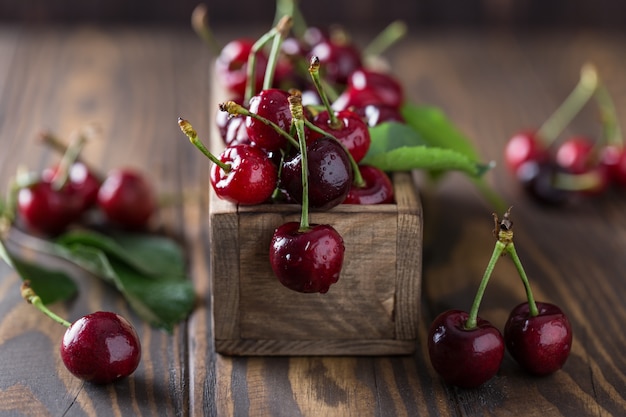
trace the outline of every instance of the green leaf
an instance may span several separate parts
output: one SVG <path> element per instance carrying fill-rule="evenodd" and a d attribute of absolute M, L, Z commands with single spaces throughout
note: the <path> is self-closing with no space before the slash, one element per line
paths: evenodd
<path fill-rule="evenodd" d="M 427 145 L 456 151 L 475 161 L 480 159 L 478 154 L 471 142 L 447 117 L 439 108 L 431 106 L 420 106 L 409 103 L 402 105 L 401 112 L 407 125 L 409 126 L 423 138 Z"/>
<path fill-rule="evenodd" d="M 474 177 L 480 176 L 490 168 L 490 166 L 478 163 L 461 153 L 454 150 L 425 146 L 409 146 L 401 147 L 363 159 L 363 164 L 373 165 L 384 171 L 405 171 L 417 169 L 421 169 L 438 172 L 451 170 L 460 171 Z"/>
<path fill-rule="evenodd" d="M 427 144 L 423 137 L 416 131 L 406 124 L 393 121 L 388 121 L 370 128 L 369 131 L 371 138 L 371 144 L 366 157 L 371 157 L 400 147 L 426 145 Z"/>

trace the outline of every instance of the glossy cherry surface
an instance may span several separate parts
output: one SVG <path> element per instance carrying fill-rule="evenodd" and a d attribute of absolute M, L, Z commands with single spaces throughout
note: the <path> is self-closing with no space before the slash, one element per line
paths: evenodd
<path fill-rule="evenodd" d="M 141 346 L 139 338 L 133 326 L 124 318 L 114 313 L 99 311 L 83 317 L 74 322 L 65 332 L 60 349 L 61 358 L 69 371 L 80 379 L 99 384 L 107 384 L 132 374 L 139 365 L 141 357 Z"/>
<path fill-rule="evenodd" d="M 561 206 L 571 201 L 573 194 L 571 191 L 564 190 L 556 186 L 556 177 L 560 169 L 554 162 L 545 162 L 529 161 L 522 164 L 517 170 L 516 175 L 525 193 L 538 203 L 550 206 Z"/>
<path fill-rule="evenodd" d="M 143 174 L 133 169 L 127 168 L 113 169 L 107 176 L 98 191 L 97 204 L 108 220 L 120 227 L 131 229 L 140 229 L 145 227 L 157 208 L 157 202 L 152 186 Z"/>
<path fill-rule="evenodd" d="M 387 106 L 398 109 L 403 103 L 405 98 L 403 88 L 399 83 L 392 75 L 361 68 L 351 73 L 348 79 L 347 87 L 333 105 L 335 109 L 343 109 L 351 107 L 361 107 L 371 104 L 375 104 Z"/>
<path fill-rule="evenodd" d="M 594 142 L 585 137 L 578 136 L 576 137 L 569 138 L 561 143 L 557 149 L 555 155 L 556 163 L 565 170 L 572 173 L 582 173 L 586 171 L 593 165 L 595 165 L 593 151 L 595 147 Z"/>
<path fill-rule="evenodd" d="M 368 127 L 364 120 L 355 112 L 348 110 L 343 110 L 335 113 L 338 121 L 338 126 L 332 126 L 330 114 L 326 111 L 321 111 L 314 117 L 313 122 L 316 126 L 338 139 L 346 148 L 350 153 L 355 161 L 358 163 L 364 158 L 368 151 L 371 143 L 371 139 Z M 312 137 L 317 137 L 322 136 L 318 133 L 312 133 Z"/>
<path fill-rule="evenodd" d="M 504 150 L 504 157 L 505 163 L 511 172 L 515 174 L 521 165 L 527 162 L 542 162 L 548 159 L 548 155 L 547 151 L 534 131 L 521 131 L 512 136 L 507 143 Z"/>
<path fill-rule="evenodd" d="M 343 263 L 345 248 L 342 236 L 331 225 L 310 225 L 309 229 L 300 232 L 300 222 L 288 222 L 277 228 L 272 237 L 270 248 L 270 263 L 277 278 L 284 286 L 295 291 L 306 293 L 318 292 L 325 293 L 329 290 L 330 286 L 338 281 Z"/>
<path fill-rule="evenodd" d="M 373 166 L 360 165 L 359 168 L 360 173 L 365 183 L 362 187 L 357 187 L 354 183 L 343 202 L 345 204 L 359 204 L 364 205 L 393 203 L 394 199 L 393 185 L 391 180 L 385 172 Z"/>
<path fill-rule="evenodd" d="M 431 325 L 428 337 L 428 350 L 431 363 L 433 367 L 446 383 L 465 388 L 472 388 L 477 387 L 492 378 L 498 371 L 504 356 L 505 346 L 503 338 L 499 330 L 487 321 L 478 317 L 477 322 L 477 327 L 469 330 L 465 328 L 469 313 L 459 310 L 449 310 L 438 315 Z"/>
<path fill-rule="evenodd" d="M 508 351 L 521 366 L 530 373 L 537 375 L 546 375 L 561 369 L 568 357 L 571 349 L 573 337 L 570 323 L 567 317 L 560 308 L 553 304 L 540 302 L 536 303 L 539 312 L 538 316 L 531 316 L 528 303 L 524 302 L 515 307 L 511 312 L 504 328 L 504 336 Z"/>
<path fill-rule="evenodd" d="M 251 98 L 249 105 L 249 111 L 262 117 L 276 124 L 284 131 L 289 132 L 291 124 L 292 118 L 288 100 L 290 94 L 286 91 L 279 89 L 266 89 Z M 255 145 L 267 151 L 277 151 L 286 147 L 287 142 L 285 138 L 272 127 L 259 120 L 250 117 L 246 117 L 246 127 L 249 138 Z"/>
<path fill-rule="evenodd" d="M 276 187 L 278 176 L 278 170 L 267 153 L 256 147 L 244 144 L 227 147 L 219 156 L 219 160 L 229 166 L 228 172 L 216 164 L 212 165 L 210 172 L 210 180 L 214 190 L 219 197 L 231 202 L 244 205 L 260 204 L 268 200 Z"/>
<path fill-rule="evenodd" d="M 247 79 L 248 58 L 251 53 L 255 41 L 251 39 L 242 38 L 232 40 L 224 46 L 216 60 L 216 72 L 223 86 L 231 92 L 239 96 L 243 97 L 245 94 Z M 259 91 L 263 83 L 264 71 L 267 65 L 267 58 L 263 52 L 259 51 L 256 55 L 255 78 L 255 87 L 254 91 Z"/>
<path fill-rule="evenodd" d="M 607 168 L 608 174 L 611 182 L 621 187 L 626 187 L 626 153 L 625 148 L 616 146 L 606 146 L 600 153 L 600 161 L 601 165 Z"/>
<path fill-rule="evenodd" d="M 309 207 L 325 210 L 331 208 L 343 202 L 350 190 L 353 179 L 353 174 L 350 162 L 345 151 L 337 141 L 324 136 L 307 146 L 307 152 L 309 191 Z M 302 183 L 301 152 L 297 154 L 284 162 L 281 172 L 280 185 L 292 199 L 302 204 Z"/>
<path fill-rule="evenodd" d="M 339 84 L 346 84 L 350 75 L 355 71 L 362 67 L 362 60 L 360 51 L 351 42 L 337 41 L 328 38 L 324 38 L 314 45 L 309 54 L 309 59 L 314 56 L 318 56 L 321 66 L 321 72 L 326 80 L 332 83 Z"/>
<path fill-rule="evenodd" d="M 100 179 L 92 172 L 88 168 L 84 163 L 77 161 L 72 164 L 69 169 L 67 182 L 65 186 L 70 188 L 75 196 L 82 200 L 81 209 L 85 210 L 95 205 L 97 201 L 97 196 L 101 183 Z M 58 174 L 59 166 L 43 170 L 42 175 L 44 181 L 53 182 Z"/>

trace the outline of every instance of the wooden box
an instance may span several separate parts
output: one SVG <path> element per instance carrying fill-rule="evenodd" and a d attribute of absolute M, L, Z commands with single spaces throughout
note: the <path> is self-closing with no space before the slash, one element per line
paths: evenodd
<path fill-rule="evenodd" d="M 325 212 L 310 212 L 310 223 L 329 223 L 342 235 L 346 249 L 342 271 L 338 282 L 325 294 L 304 294 L 285 288 L 274 275 L 269 262 L 269 246 L 275 228 L 288 221 L 300 221 L 300 206 L 291 204 L 269 204 L 254 206 L 239 206 L 219 199 L 211 188 L 209 202 L 210 247 L 210 274 L 212 285 L 215 345 L 218 353 L 233 355 L 387 355 L 410 354 L 416 350 L 420 299 L 422 263 L 422 214 L 421 205 L 411 172 L 393 173 L 396 204 L 368 206 L 341 205 Z M 217 154 L 225 148 L 216 129 L 212 129 L 211 150 Z"/>

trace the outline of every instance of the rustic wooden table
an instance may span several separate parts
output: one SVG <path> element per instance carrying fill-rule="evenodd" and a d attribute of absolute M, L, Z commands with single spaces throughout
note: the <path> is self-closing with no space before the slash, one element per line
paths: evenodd
<path fill-rule="evenodd" d="M 424 343 L 429 323 L 436 314 L 448 308 L 468 309 L 493 247 L 491 209 L 462 175 L 450 174 L 433 190 L 423 194 L 426 230 L 423 275 L 423 305 L 419 328 L 421 345 L 415 355 L 395 357 L 231 357 L 216 355 L 212 341 L 211 304 L 207 276 L 207 161 L 181 134 L 175 120 L 181 115 L 192 121 L 198 132 L 209 131 L 209 69 L 212 56 L 191 30 L 78 27 L 34 29 L 0 26 L 0 177 L 5 183 L 20 164 L 37 171 L 58 157 L 36 141 L 37 132 L 47 128 L 63 136 L 92 120 L 102 125 L 102 137 L 85 147 L 84 158 L 103 169 L 126 165 L 146 170 L 161 194 L 185 196 L 185 204 L 170 205 L 160 212 L 160 223 L 186 243 L 190 272 L 201 301 L 189 319 L 170 334 L 143 325 L 110 287 L 86 276 L 80 283 L 80 295 L 70 302 L 52 305 L 53 310 L 72 319 L 98 309 L 118 310 L 136 323 L 144 346 L 143 362 L 133 376 L 109 387 L 81 383 L 64 369 L 57 350 L 64 328 L 52 326 L 19 297 L 19 276 L 4 263 L 0 264 L 0 415 L 42 416 L 220 415 L 325 416 L 504 415 L 545 416 L 622 415 L 626 414 L 626 361 L 623 325 L 626 320 L 626 193 L 617 191 L 566 209 L 543 209 L 525 198 L 510 175 L 500 165 L 487 175 L 490 182 L 514 208 L 517 249 L 534 286 L 536 298 L 557 303 L 570 315 L 574 334 L 573 352 L 562 370 L 542 379 L 525 375 L 507 354 L 499 374 L 480 389 L 464 390 L 445 386 L 429 364 Z M 413 102 L 436 104 L 472 139 L 486 160 L 500 161 L 505 140 L 518 129 L 538 126 L 565 97 L 578 79 L 580 65 L 593 61 L 614 97 L 621 120 L 626 120 L 625 35 L 577 31 L 537 34 L 450 32 L 413 33 L 388 53 Z M 511 261 L 498 264 L 480 313 L 501 328 L 511 308 L 525 297 Z M 599 134 L 594 112 L 583 112 L 567 133 Z"/>

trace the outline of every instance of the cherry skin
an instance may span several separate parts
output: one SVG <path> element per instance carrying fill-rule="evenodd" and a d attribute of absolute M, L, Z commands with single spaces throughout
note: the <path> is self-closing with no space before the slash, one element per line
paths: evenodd
<path fill-rule="evenodd" d="M 353 107 L 363 107 L 369 104 L 375 104 L 387 106 L 398 109 L 404 101 L 404 90 L 398 81 L 390 75 L 385 73 L 360 68 L 352 73 L 349 77 L 347 87 L 337 100 L 333 103 L 333 107 L 337 110 Z"/>
<path fill-rule="evenodd" d="M 360 165 L 359 170 L 366 185 L 359 187 L 353 184 L 351 188 L 343 202 L 345 204 L 359 204 L 363 205 L 392 203 L 394 199 L 393 186 L 390 178 L 384 171 L 372 166 Z"/>
<path fill-rule="evenodd" d="M 489 380 L 497 373 L 503 359 L 505 350 L 504 340 L 499 330 L 484 319 L 477 318 L 477 328 L 469 329 L 465 328 L 469 313 L 459 310 L 449 310 L 440 314 L 431 325 L 428 338 L 428 348 L 430 360 L 433 367 L 446 383 L 464 388 L 472 388 L 477 387 Z"/>
<path fill-rule="evenodd" d="M 575 174 L 582 173 L 588 170 L 593 163 L 593 157 L 594 143 L 589 139 L 585 137 L 572 137 L 562 142 L 556 151 L 555 157 L 557 164 L 567 171 Z"/>
<path fill-rule="evenodd" d="M 85 316 L 72 323 L 65 333 L 60 348 L 61 357 L 67 369 L 80 379 L 97 384 L 108 384 L 132 374 L 139 365 L 141 357 L 141 346 L 139 338 L 134 328 L 126 319 L 112 312 L 99 311 Z"/>
<path fill-rule="evenodd" d="M 262 117 L 274 123 L 284 130 L 288 132 L 290 129 L 292 118 L 288 100 L 290 94 L 286 91 L 272 88 L 264 90 L 250 99 L 249 107 L 249 111 Z M 286 147 L 287 140 L 282 136 L 271 126 L 251 117 L 246 117 L 246 127 L 249 138 L 255 145 L 267 151 L 277 151 Z"/>
<path fill-rule="evenodd" d="M 548 153 L 534 131 L 521 131 L 510 138 L 505 147 L 504 154 L 505 164 L 513 174 L 516 174 L 520 166 L 527 162 L 542 162 L 548 159 Z"/>
<path fill-rule="evenodd" d="M 247 75 L 248 58 L 252 51 L 254 40 L 241 38 L 233 40 L 227 43 L 222 49 L 216 60 L 216 73 L 220 78 L 222 85 L 231 92 L 242 97 L 245 95 L 248 73 Z M 264 75 L 264 70 L 267 65 L 267 58 L 263 52 L 259 51 L 256 55 L 256 60 L 255 75 L 254 79 L 255 83 L 255 91 L 258 91 L 262 86 Z"/>
<path fill-rule="evenodd" d="M 311 48 L 308 59 L 314 56 L 318 57 L 320 62 L 324 78 L 334 84 L 346 84 L 350 75 L 356 70 L 362 67 L 362 59 L 359 50 L 350 42 L 337 41 L 330 39 L 323 39 Z"/>
<path fill-rule="evenodd" d="M 397 108 L 382 104 L 369 104 L 362 107 L 355 107 L 351 109 L 360 116 L 366 122 L 369 127 L 373 127 L 385 122 L 392 122 L 405 123 L 405 119 Z"/>
<path fill-rule="evenodd" d="M 527 161 L 518 168 L 516 174 L 525 193 L 537 202 L 546 206 L 561 206 L 571 201 L 573 196 L 573 192 L 557 188 L 555 180 L 560 168 L 554 163 L 549 161 L 545 162 L 531 161 Z"/>
<path fill-rule="evenodd" d="M 268 154 L 259 148 L 249 145 L 242 144 L 226 148 L 219 156 L 219 160 L 229 166 L 227 172 L 216 164 L 211 165 L 210 180 L 214 190 L 219 198 L 238 204 L 247 205 L 259 204 L 269 200 L 276 186 L 278 178 L 278 171 Z"/>
<path fill-rule="evenodd" d="M 364 158 L 368 151 L 371 143 L 371 139 L 368 127 L 362 118 L 356 113 L 350 110 L 343 110 L 335 113 L 338 121 L 338 126 L 331 126 L 331 118 L 329 112 L 324 110 L 318 113 L 313 120 L 313 124 L 338 139 L 346 148 L 350 153 L 357 164 Z M 322 135 L 316 132 L 311 134 L 315 138 Z"/>
<path fill-rule="evenodd" d="M 326 293 L 332 284 L 337 283 L 342 268 L 345 250 L 343 239 L 339 233 L 330 225 L 310 225 L 308 229 L 300 231 L 300 222 L 288 222 L 277 228 L 272 237 L 270 248 L 270 263 L 277 278 L 284 286 L 292 290 L 305 293 Z"/>
<path fill-rule="evenodd" d="M 621 187 L 626 187 L 626 153 L 625 148 L 614 146 L 605 146 L 600 153 L 600 164 L 606 168 L 611 182 Z"/>
<path fill-rule="evenodd" d="M 69 167 L 68 182 L 65 186 L 71 188 L 73 192 L 78 198 L 82 200 L 81 206 L 81 210 L 87 210 L 96 204 L 98 191 L 101 185 L 101 181 L 94 173 L 90 171 L 86 165 L 81 162 L 75 162 Z M 52 182 L 58 174 L 59 166 L 43 170 L 42 177 L 44 181 Z"/>
<path fill-rule="evenodd" d="M 22 188 L 18 191 L 17 200 L 17 212 L 22 223 L 29 232 L 46 236 L 54 236 L 62 233 L 74 221 L 80 216 L 83 205 L 83 200 L 71 187 L 65 186 L 58 190 L 54 189 L 53 182 L 42 180 L 28 187 Z"/>
<path fill-rule="evenodd" d="M 309 191 L 309 207 L 321 210 L 327 210 L 342 203 L 350 190 L 353 179 L 352 167 L 344 148 L 335 140 L 328 137 L 323 137 L 308 145 L 307 152 Z M 281 170 L 280 185 L 294 201 L 302 204 L 302 173 L 301 164 L 302 154 L 298 152 L 297 154 L 284 162 Z"/>
<path fill-rule="evenodd" d="M 113 169 L 107 176 L 100 187 L 97 198 L 97 204 L 108 220 L 120 227 L 128 229 L 141 229 L 146 227 L 148 222 L 156 210 L 157 206 L 156 197 L 150 183 L 140 172 L 127 168 Z"/>
<path fill-rule="evenodd" d="M 562 368 L 568 357 L 572 346 L 572 333 L 571 326 L 567 317 L 558 306 L 548 303 L 536 302 L 539 313 L 536 317 L 531 316 L 528 303 L 524 302 L 515 307 L 511 312 L 505 326 L 504 335 L 508 351 L 521 366 L 530 373 L 537 375 L 548 375 Z"/>

